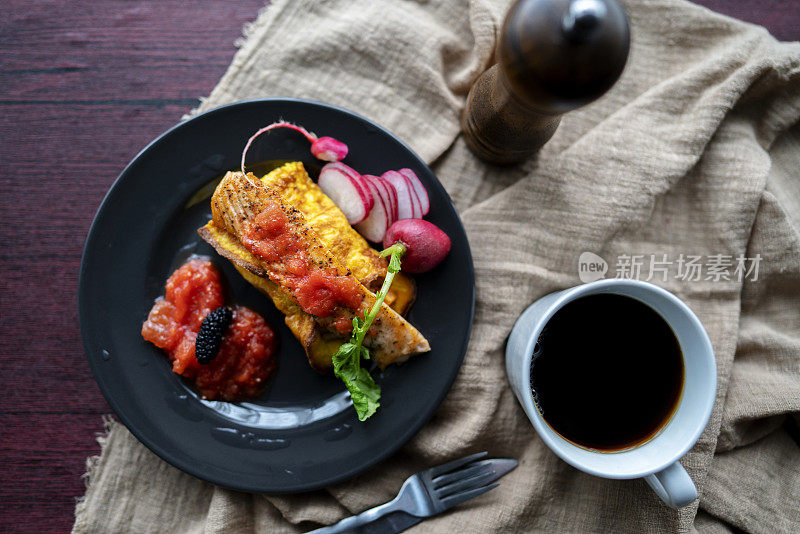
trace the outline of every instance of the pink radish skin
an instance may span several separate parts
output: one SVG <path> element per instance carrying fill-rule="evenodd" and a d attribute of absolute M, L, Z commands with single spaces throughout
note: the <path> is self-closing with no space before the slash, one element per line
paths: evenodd
<path fill-rule="evenodd" d="M 349 150 L 348 149 L 347 145 L 331 137 L 322 137 L 312 142 L 311 151 L 314 156 L 321 160 L 332 162 L 337 162 L 345 158 Z"/>
<path fill-rule="evenodd" d="M 374 199 L 367 184 L 359 173 L 344 163 L 338 162 L 332 162 L 323 166 L 320 172 L 320 179 L 324 172 L 328 172 L 331 170 L 337 170 L 349 176 L 354 182 L 362 199 L 365 204 L 365 208 L 367 213 L 371 210 L 374 204 Z"/>
<path fill-rule="evenodd" d="M 421 219 L 403 219 L 396 222 L 387 230 L 383 239 L 383 245 L 384 249 L 388 248 L 399 241 L 407 248 L 406 252 L 402 259 L 402 270 L 411 273 L 422 273 L 430 270 L 440 263 L 449 253 L 451 246 L 451 242 L 448 236 L 434 224 Z"/>
<path fill-rule="evenodd" d="M 382 177 L 377 177 L 383 186 L 389 197 L 388 201 L 391 208 L 392 214 L 390 225 L 399 219 L 398 212 L 398 195 L 396 190 L 392 184 L 388 181 Z"/>
<path fill-rule="evenodd" d="M 412 189 L 408 179 L 396 171 L 387 171 L 381 177 L 390 183 L 396 190 L 398 202 L 398 220 L 413 218 L 420 218 L 415 213 L 414 198 L 415 194 Z"/>
<path fill-rule="evenodd" d="M 384 198 L 384 194 L 379 190 L 380 186 L 380 182 L 372 178 L 378 178 L 368 175 L 361 176 L 368 187 L 374 200 L 374 206 L 365 220 L 355 225 L 355 229 L 368 240 L 377 243 L 381 242 L 389 225 L 389 216 Z"/>
<path fill-rule="evenodd" d="M 322 190 L 342 211 L 350 224 L 356 224 L 366 219 L 369 213 L 368 204 L 360 190 L 360 184 L 355 179 L 339 169 L 333 168 L 324 168 L 320 173 L 319 186 Z"/>
<path fill-rule="evenodd" d="M 352 178 L 359 184 L 359 185 L 365 197 L 365 201 L 368 205 L 370 211 L 374 206 L 376 200 L 366 180 L 360 174 Z"/>
<path fill-rule="evenodd" d="M 408 168 L 402 168 L 398 172 L 408 178 L 411 183 L 419 201 L 423 216 L 428 214 L 430 207 L 429 196 L 428 198 L 427 192 L 414 171 Z"/>
<path fill-rule="evenodd" d="M 413 213 L 411 218 L 423 218 L 421 203 L 411 181 L 407 176 L 402 175 L 407 184 L 408 190 L 411 198 L 412 208 Z"/>
<path fill-rule="evenodd" d="M 391 185 L 385 180 L 376 175 L 373 179 L 380 183 L 384 196 L 384 201 L 387 207 L 388 221 L 387 228 L 397 221 L 397 210 L 396 193 Z"/>
<path fill-rule="evenodd" d="M 392 205 L 392 198 L 390 192 L 386 186 L 386 182 L 380 179 L 380 177 L 372 175 L 363 175 L 364 179 L 369 181 L 374 188 L 373 193 L 377 194 L 376 203 L 380 199 L 385 210 L 387 222 L 386 229 L 395 222 L 394 213 L 394 209 Z M 382 241 L 382 236 L 376 241 L 378 242 Z"/>

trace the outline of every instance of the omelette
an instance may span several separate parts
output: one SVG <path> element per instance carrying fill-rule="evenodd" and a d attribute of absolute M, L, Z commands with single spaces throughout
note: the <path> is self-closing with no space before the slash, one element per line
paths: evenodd
<path fill-rule="evenodd" d="M 262 178 L 262 183 L 277 193 L 287 205 L 291 206 L 303 214 L 308 225 L 314 228 L 320 241 L 334 257 L 341 261 L 367 289 L 374 293 L 380 289 L 387 270 L 388 261 L 380 256 L 348 222 L 345 215 L 325 193 L 310 178 L 301 162 L 290 162 L 274 170 Z M 414 300 L 416 293 L 416 287 L 413 279 L 403 272 L 399 272 L 395 277 L 385 300 L 388 305 L 403 316 L 407 312 Z"/>
<path fill-rule="evenodd" d="M 332 356 L 349 337 L 353 316 L 363 317 L 375 302 L 374 290 L 381 285 L 386 273 L 386 262 L 350 226 L 341 212 L 308 177 L 300 162 L 282 166 L 260 180 L 251 174 L 232 172 L 226 174 L 212 196 L 212 220 L 197 232 L 223 256 L 232 261 L 244 278 L 271 298 L 276 306 L 285 316 L 285 322 L 304 348 L 312 368 L 323 373 L 332 366 Z M 370 350 L 381 369 L 392 363 L 401 363 L 414 354 L 431 350 L 427 340 L 395 310 L 405 311 L 414 299 L 415 288 L 412 280 L 404 275 L 395 278 L 391 304 L 383 303 L 364 343 Z"/>

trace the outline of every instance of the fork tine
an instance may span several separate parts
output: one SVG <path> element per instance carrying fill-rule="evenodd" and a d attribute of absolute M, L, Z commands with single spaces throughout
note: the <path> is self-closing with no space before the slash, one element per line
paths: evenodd
<path fill-rule="evenodd" d="M 473 454 L 429 469 L 429 474 L 433 477 L 446 473 L 475 460 L 482 458 L 489 454 L 485 451 Z"/>
<path fill-rule="evenodd" d="M 437 477 L 432 480 L 433 486 L 436 489 L 440 488 L 448 484 L 480 474 L 491 469 L 491 467 L 481 462 L 479 465 L 468 465 L 455 471 Z"/>
<path fill-rule="evenodd" d="M 490 471 L 455 482 L 436 490 L 436 495 L 441 499 L 457 493 L 483 486 L 487 483 L 490 482 L 495 473 Z"/>
<path fill-rule="evenodd" d="M 452 507 L 489 491 L 499 486 L 498 482 L 493 484 L 455 494 L 441 499 L 441 502 L 445 509 Z"/>

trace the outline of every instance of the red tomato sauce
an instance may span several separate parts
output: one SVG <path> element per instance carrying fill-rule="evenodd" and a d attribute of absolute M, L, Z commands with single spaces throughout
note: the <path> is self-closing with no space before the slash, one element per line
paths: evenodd
<path fill-rule="evenodd" d="M 195 354 L 195 340 L 203 320 L 208 313 L 225 304 L 220 275 L 210 260 L 193 258 L 174 272 L 167 281 L 165 296 L 157 300 L 142 327 L 142 337 L 167 352 L 172 362 L 173 371 L 193 381 L 203 396 L 211 400 L 233 401 L 258 396 L 276 369 L 275 354 L 277 341 L 274 333 L 261 316 L 246 307 L 236 306 L 233 311 L 233 319 L 222 340 L 219 352 L 215 359 L 205 365 L 198 363 Z"/>
<path fill-rule="evenodd" d="M 248 250 L 263 260 L 270 263 L 281 262 L 286 268 L 286 282 L 293 290 L 299 304 L 305 312 L 320 317 L 329 317 L 341 306 L 357 312 L 363 298 L 358 286 L 358 282 L 351 277 L 339 275 L 336 269 L 331 267 L 325 268 L 318 267 L 309 258 L 302 240 L 292 232 L 287 215 L 276 202 L 270 202 L 263 211 L 244 224 L 242 242 Z"/>

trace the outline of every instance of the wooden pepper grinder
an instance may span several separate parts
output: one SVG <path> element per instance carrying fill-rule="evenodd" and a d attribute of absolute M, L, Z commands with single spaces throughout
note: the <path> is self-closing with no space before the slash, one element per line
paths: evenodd
<path fill-rule="evenodd" d="M 616 0 L 517 0 L 506 15 L 497 49 L 498 62 L 479 77 L 470 89 L 461 126 L 468 146 L 480 159 L 499 164 L 517 163 L 537 152 L 554 134 L 563 114 L 592 102 L 605 93 L 621 75 L 628 56 L 630 40 L 629 24 L 625 13 Z"/>

